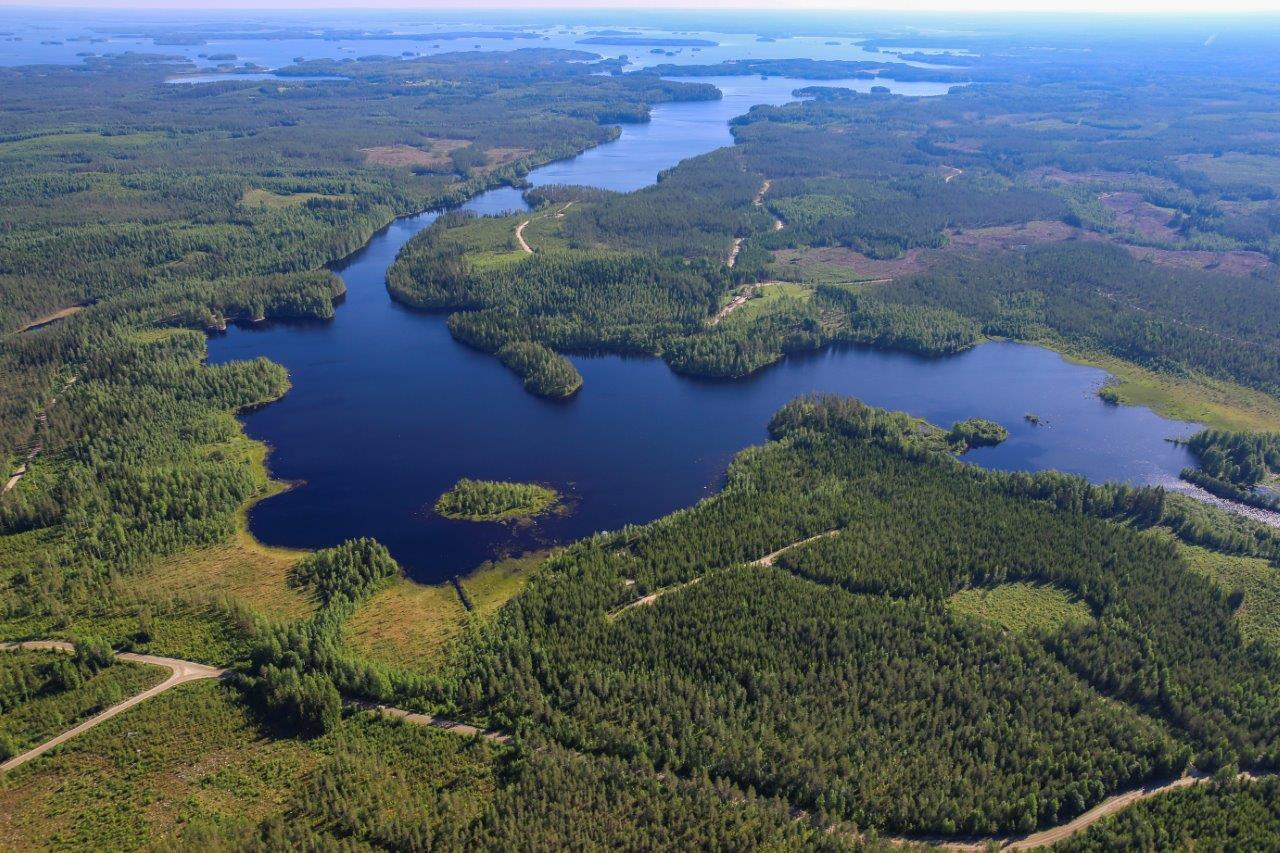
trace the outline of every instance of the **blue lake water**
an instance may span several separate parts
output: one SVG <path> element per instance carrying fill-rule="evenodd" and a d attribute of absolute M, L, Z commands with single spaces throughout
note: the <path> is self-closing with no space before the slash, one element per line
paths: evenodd
<path fill-rule="evenodd" d="M 1196 425 L 1162 419 L 1147 409 L 1105 406 L 1094 394 L 1107 377 L 1102 370 L 1069 364 L 1050 350 L 1009 343 L 989 343 L 954 358 L 929 359 L 859 348 L 842 348 L 791 358 L 744 381 L 714 382 L 677 376 L 660 360 L 616 357 L 573 357 L 586 382 L 580 394 L 564 403 L 527 395 L 517 378 L 492 358 L 454 342 L 441 316 L 415 313 L 392 302 L 385 289 L 385 272 L 405 242 L 438 215 L 430 213 L 397 221 L 337 268 L 349 290 L 333 322 L 235 328 L 210 340 L 210 362 L 265 356 L 288 367 L 294 387 L 283 399 L 244 417 L 249 435 L 271 444 L 270 470 L 279 478 L 306 482 L 251 509 L 252 533 L 270 544 L 318 548 L 357 536 L 374 536 L 386 544 L 414 578 L 431 583 L 465 571 L 489 557 L 647 521 L 698 500 L 715 489 L 735 452 L 766 439 L 766 423 L 777 408 L 801 393 L 830 392 L 857 396 L 870 404 L 907 411 L 942 425 L 974 415 L 994 419 L 1011 430 L 1008 442 L 969 454 L 972 462 L 1000 469 L 1057 469 L 1101 480 L 1156 482 L 1175 476 L 1190 457 L 1165 437 L 1189 435 Z M 726 93 L 718 103 L 660 105 L 647 125 L 626 125 L 619 140 L 531 174 L 533 184 L 576 183 L 629 191 L 652 182 L 658 172 L 681 159 L 731 142 L 726 121 L 757 103 L 780 103 L 804 80 L 713 79 Z M 522 527 L 443 520 L 428 512 L 436 497 L 463 477 L 544 482 L 571 495 L 574 512 Z M 501 188 L 466 205 L 482 214 L 524 208 L 519 192 Z M 1022 419 L 1030 411 L 1045 423 L 1034 427 Z M 913 87 L 914 94 L 937 94 L 941 88 Z"/>

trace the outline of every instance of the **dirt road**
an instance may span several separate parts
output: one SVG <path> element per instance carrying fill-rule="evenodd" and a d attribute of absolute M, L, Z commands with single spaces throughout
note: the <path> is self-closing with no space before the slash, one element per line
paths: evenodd
<path fill-rule="evenodd" d="M 0 764 L 0 772 L 12 770 L 45 753 L 87 730 L 156 695 L 180 684 L 198 680 L 225 677 L 228 670 L 182 660 L 135 653 L 116 653 L 116 659 L 168 668 L 171 672 L 170 676 L 159 684 L 117 704 L 82 722 L 71 729 L 39 745 Z M 0 644 L 0 650 L 25 649 L 75 652 L 72 644 L 60 641 L 31 641 L 27 642 Z"/>
<path fill-rule="evenodd" d="M 87 730 L 177 685 L 193 681 L 226 677 L 230 670 L 183 660 L 136 653 L 116 653 L 116 658 L 125 661 L 148 664 L 167 668 L 172 672 L 168 678 L 153 687 L 117 704 L 30 750 L 14 757 L 0 765 L 0 772 L 11 770 L 34 759 Z M 353 706 L 370 710 L 414 724 L 431 726 L 466 737 L 478 736 L 496 743 L 509 744 L 512 737 L 501 733 L 481 730 L 476 727 L 429 715 L 416 713 L 393 707 L 361 701 L 352 701 Z M 74 653 L 74 647 L 71 643 L 51 640 L 10 643 L 0 643 L 0 649 L 7 650 L 23 649 L 56 651 Z"/>
<path fill-rule="evenodd" d="M 1023 850 L 1052 845 L 1070 837 L 1140 801 L 1209 780 L 1208 776 L 1192 768 L 1188 774 L 1162 783 L 1151 784 L 1112 796 L 1067 823 L 1020 837 L 953 840 L 942 837 L 886 837 L 891 844 L 902 846 L 923 844 L 950 851 Z M 11 770 L 66 742 L 75 736 L 176 685 L 192 681 L 226 677 L 229 670 L 178 659 L 131 653 L 116 653 L 117 659 L 169 668 L 172 674 L 165 681 L 100 713 L 37 747 L 0 764 L 0 772 Z M 351 705 L 416 725 L 429 726 L 467 737 L 479 737 L 494 743 L 511 744 L 511 736 L 501 732 L 484 730 L 443 718 L 379 704 L 356 700 Z M 26 649 L 74 652 L 74 646 L 64 641 L 30 641 L 15 643 L 0 643 L 0 650 Z M 652 593 L 611 614 L 612 619 L 629 608 L 651 604 L 667 592 L 693 585 L 703 580 L 699 578 Z M 753 564 L 770 566 L 784 551 L 836 534 L 836 529 L 791 544 L 756 560 Z M 1240 779 L 1254 780 L 1275 774 L 1240 773 Z"/>
<path fill-rule="evenodd" d="M 1153 783 L 1112 796 L 1067 823 L 1023 836 L 996 838 L 950 840 L 944 837 L 893 837 L 885 839 L 897 846 L 926 844 L 943 850 L 972 853 L 994 849 L 1013 851 L 1047 847 L 1080 833 L 1105 818 L 1118 813 L 1138 802 L 1210 780 L 1210 776 L 1192 768 L 1187 774 L 1161 783 Z M 1241 780 L 1254 781 L 1274 774 L 1254 774 L 1246 772 L 1238 775 Z"/>
<path fill-rule="evenodd" d="M 771 180 L 765 179 L 759 191 L 753 200 L 754 206 L 763 206 L 763 201 L 764 197 L 768 192 L 771 187 Z M 781 231 L 785 226 L 781 219 L 775 216 L 773 226 L 773 231 Z"/>
<path fill-rule="evenodd" d="M 794 543 L 793 543 L 753 561 L 753 565 L 772 566 L 778 558 L 784 553 L 790 550 L 837 534 L 840 530 L 830 530 Z"/>
<path fill-rule="evenodd" d="M 740 237 L 734 239 L 726 264 L 730 268 L 734 267 L 743 242 L 745 238 Z M 759 207 L 763 206 L 763 200 L 771 186 L 771 180 L 765 179 L 757 193 L 754 197 L 752 202 L 755 206 Z M 782 221 L 775 218 L 774 225 L 774 230 L 780 230 L 784 227 Z"/>
<path fill-rule="evenodd" d="M 528 254 L 532 254 L 534 250 L 527 242 L 523 236 L 525 228 L 532 222 L 534 218 L 546 219 L 547 218 L 560 219 L 564 218 L 566 211 L 576 202 L 570 201 L 557 211 L 553 213 L 545 213 L 538 217 L 534 217 L 520 222 L 515 231 L 515 238 L 522 251 Z"/>
<path fill-rule="evenodd" d="M 700 576 L 685 582 L 660 589 L 633 601 L 607 615 L 610 620 L 615 619 L 623 613 L 633 608 L 651 605 L 664 595 L 699 583 L 704 578 Z M 751 562 L 752 565 L 771 566 L 780 555 L 789 550 L 838 533 L 838 530 L 830 530 L 791 544 Z M 634 585 L 634 580 L 625 581 L 627 586 Z"/>
<path fill-rule="evenodd" d="M 495 743 L 509 744 L 513 741 L 510 735 L 499 732 L 482 730 L 473 726 L 430 715 L 412 712 L 402 709 L 379 704 L 358 701 L 351 703 L 357 707 L 378 712 L 385 716 L 403 720 L 408 723 L 442 729 L 466 737 L 480 737 Z"/>
<path fill-rule="evenodd" d="M 515 237 L 522 251 L 528 254 L 532 254 L 533 250 L 525 240 L 523 234 L 525 228 L 529 225 L 532 220 L 523 220 L 517 227 L 515 233 Z"/>
<path fill-rule="evenodd" d="M 42 451 L 43 445 L 37 440 L 31 447 L 25 459 L 13 473 L 0 491 L 0 493 L 6 493 L 13 489 L 27 472 L 30 465 Z M 39 428 L 47 428 L 47 409 L 57 401 L 59 395 L 55 394 L 43 410 L 37 414 L 36 419 Z M 63 387 L 59 394 L 63 393 L 77 381 L 78 376 L 72 376 Z"/>

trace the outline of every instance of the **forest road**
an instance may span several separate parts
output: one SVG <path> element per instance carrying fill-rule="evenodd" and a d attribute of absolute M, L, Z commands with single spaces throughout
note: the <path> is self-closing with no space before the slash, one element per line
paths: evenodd
<path fill-rule="evenodd" d="M 0 772 L 6 772 L 22 765 L 109 719 L 156 695 L 180 684 L 203 679 L 222 678 L 229 674 L 229 670 L 183 660 L 136 653 L 116 653 L 115 657 L 120 660 L 169 668 L 171 675 L 160 683 L 85 720 L 76 726 L 35 747 L 0 764 Z M 21 649 L 58 651 L 73 653 L 75 648 L 71 643 L 60 641 L 29 641 L 0 644 L 0 649 L 9 650 Z"/>

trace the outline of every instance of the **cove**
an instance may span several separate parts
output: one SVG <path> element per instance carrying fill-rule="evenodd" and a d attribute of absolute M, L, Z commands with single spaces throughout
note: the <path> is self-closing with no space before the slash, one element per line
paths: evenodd
<path fill-rule="evenodd" d="M 438 583 L 500 553 L 520 551 L 647 521 L 696 502 L 716 488 L 734 454 L 767 438 L 766 423 L 777 408 L 801 393 L 824 392 L 853 395 L 875 406 L 907 411 L 942 425 L 975 415 L 995 419 L 1012 433 L 1003 445 L 972 452 L 965 459 L 994 469 L 1063 470 L 1097 481 L 1164 482 L 1191 462 L 1187 450 L 1164 439 L 1189 435 L 1197 425 L 1163 419 L 1145 408 L 1107 406 L 1095 396 L 1107 373 L 1071 363 L 1043 348 L 1003 342 L 988 343 L 957 357 L 936 360 L 848 346 L 794 357 L 742 381 L 720 382 L 680 377 L 659 360 L 613 356 L 572 358 L 586 381 L 581 393 L 566 403 L 534 398 L 497 360 L 453 341 L 442 316 L 411 312 L 390 300 L 384 274 L 405 242 L 439 215 L 432 212 L 394 222 L 336 268 L 349 292 L 332 322 L 236 327 L 209 340 L 210 362 L 264 356 L 289 368 L 293 387 L 281 400 L 243 416 L 248 434 L 271 445 L 271 474 L 299 485 L 250 509 L 252 534 L 268 544 L 319 549 L 352 537 L 371 536 L 383 541 L 415 580 Z M 803 80 L 714 79 L 725 100 L 658 106 L 648 124 L 625 126 L 618 141 L 532 173 L 532 184 L 575 183 L 632 191 L 681 159 L 732 143 L 726 121 L 757 103 L 782 103 Z M 542 482 L 570 495 L 574 512 L 523 526 L 445 520 L 429 513 L 435 498 L 463 477 Z M 465 206 L 481 214 L 524 208 L 517 191 L 507 188 L 486 193 Z M 1040 427 L 1023 420 L 1027 412 L 1041 416 Z M 840 85 L 866 87 L 876 81 L 841 81 Z M 941 93 L 917 86 L 912 94 Z"/>

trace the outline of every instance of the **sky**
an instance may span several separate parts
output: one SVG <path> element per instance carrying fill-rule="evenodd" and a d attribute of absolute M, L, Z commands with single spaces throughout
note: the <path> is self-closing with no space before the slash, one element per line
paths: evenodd
<path fill-rule="evenodd" d="M 768 10 L 784 14 L 788 11 L 823 10 L 849 12 L 872 11 L 904 13 L 941 12 L 956 14 L 1024 13 L 1131 14 L 1170 16 L 1214 16 L 1261 13 L 1280 16 L 1280 0 L 1127 0 L 691 0 L 490 0 L 471 2 L 464 0 L 374 0 L 362 3 L 351 0 L 42 0 L 37 4 L 29 0 L 0 0 L 0 7 L 45 7 L 99 9 L 213 9 L 262 11 L 270 9 L 291 10 L 325 9 L 474 10 L 506 8 L 516 10 L 570 9 L 717 10 Z"/>

